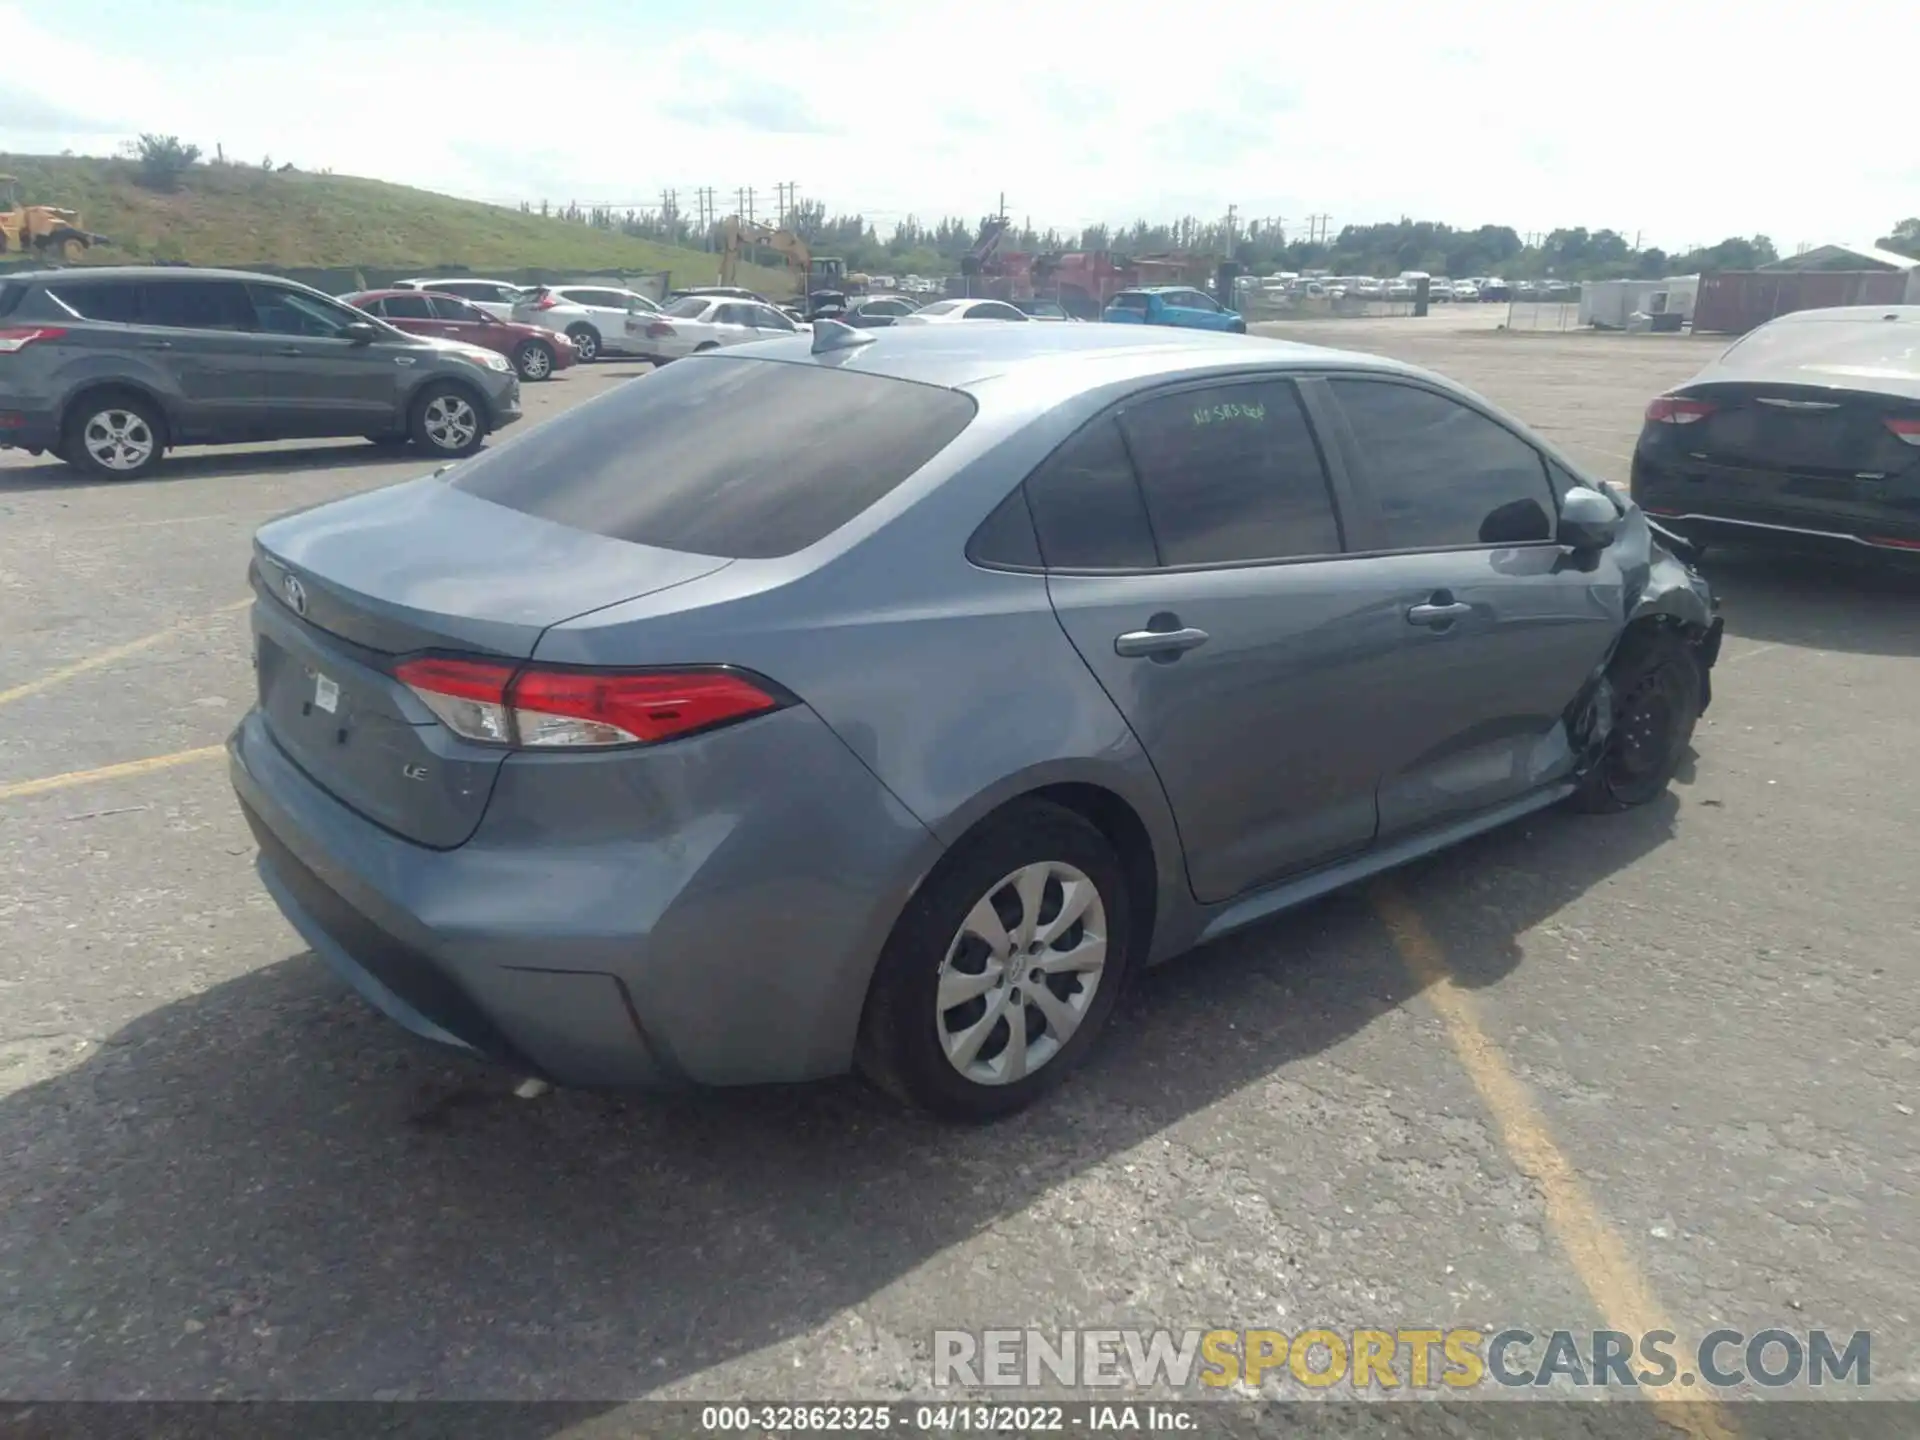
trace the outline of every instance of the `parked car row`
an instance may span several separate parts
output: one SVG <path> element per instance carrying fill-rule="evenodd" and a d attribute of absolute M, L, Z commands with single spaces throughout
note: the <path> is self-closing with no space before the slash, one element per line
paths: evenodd
<path fill-rule="evenodd" d="M 491 432 L 520 418 L 520 379 L 502 346 L 528 343 L 476 308 L 444 321 L 434 313 L 438 298 L 428 297 L 426 325 L 437 333 L 410 333 L 399 324 L 287 279 L 242 272 L 165 267 L 87 267 L 0 275 L 0 447 L 53 454 L 86 473 L 117 480 L 144 476 L 175 446 L 360 435 L 382 445 L 410 443 L 448 460 L 473 453 Z M 448 332 L 457 325 L 492 342 L 478 345 Z"/>

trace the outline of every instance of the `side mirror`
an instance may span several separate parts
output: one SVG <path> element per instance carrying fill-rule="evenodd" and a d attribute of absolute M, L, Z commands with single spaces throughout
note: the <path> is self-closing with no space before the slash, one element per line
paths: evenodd
<path fill-rule="evenodd" d="M 1613 541 L 1618 528 L 1620 515 L 1611 498 L 1584 486 L 1573 486 L 1563 496 L 1556 539 L 1558 543 L 1578 551 L 1595 551 L 1603 549 Z"/>
<path fill-rule="evenodd" d="M 339 333 L 340 337 L 348 340 L 355 345 L 361 346 L 370 344 L 380 335 L 378 329 L 371 323 L 364 321 L 353 321 L 344 326 Z"/>

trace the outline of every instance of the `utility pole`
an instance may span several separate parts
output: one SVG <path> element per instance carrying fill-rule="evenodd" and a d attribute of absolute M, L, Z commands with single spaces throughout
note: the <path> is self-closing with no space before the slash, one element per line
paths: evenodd
<path fill-rule="evenodd" d="M 1004 220 L 1007 214 L 1006 200 L 1004 190 L 999 195 L 999 199 L 998 208 L 996 212 L 996 218 Z"/>
<path fill-rule="evenodd" d="M 1237 212 L 1237 205 L 1230 204 L 1225 219 L 1225 228 L 1228 252 L 1233 249 L 1236 238 Z"/>

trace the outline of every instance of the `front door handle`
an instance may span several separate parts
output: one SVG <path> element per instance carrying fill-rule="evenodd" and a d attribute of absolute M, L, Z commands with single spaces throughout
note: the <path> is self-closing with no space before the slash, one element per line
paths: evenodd
<path fill-rule="evenodd" d="M 169 350 L 173 347 L 171 341 L 159 340 L 142 341 L 140 348 L 151 350 Z"/>
<path fill-rule="evenodd" d="M 288 345 L 280 348 L 277 353 L 283 356 L 299 356 L 305 353 L 301 348 L 295 345 Z"/>
<path fill-rule="evenodd" d="M 1144 630 L 1124 633 L 1115 638 L 1114 647 L 1117 655 L 1124 657 L 1176 656 L 1206 643 L 1210 637 L 1205 631 L 1190 627 L 1168 630 Z"/>
<path fill-rule="evenodd" d="M 1414 625 L 1437 628 L 1444 627 L 1472 613 L 1472 606 L 1465 603 L 1455 602 L 1440 604 L 1418 604 L 1410 607 L 1406 613 L 1407 622 Z"/>

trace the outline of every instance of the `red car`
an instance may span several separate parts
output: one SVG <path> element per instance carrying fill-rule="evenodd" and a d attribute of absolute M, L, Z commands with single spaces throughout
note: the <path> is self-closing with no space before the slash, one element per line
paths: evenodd
<path fill-rule="evenodd" d="M 537 326 L 498 319 L 466 301 L 450 295 L 412 290 L 376 290 L 341 296 L 343 302 L 382 319 L 399 329 L 414 334 L 452 338 L 484 347 L 508 356 L 524 381 L 548 380 L 556 371 L 572 366 L 578 358 L 573 342 L 563 334 Z"/>

